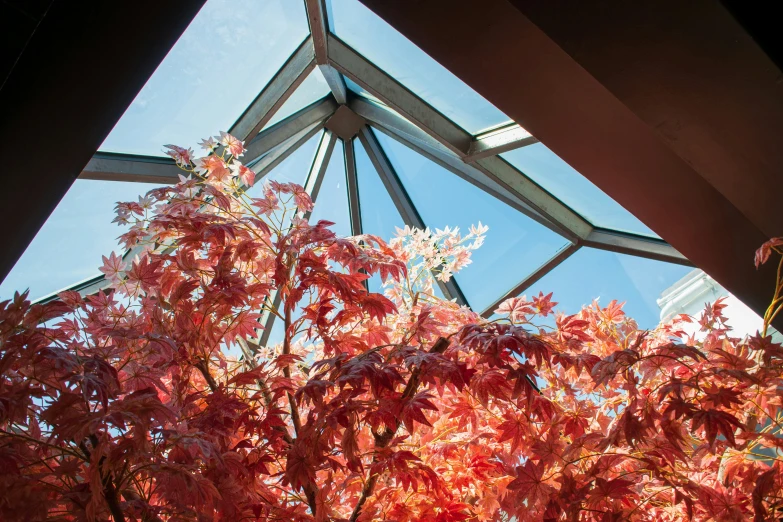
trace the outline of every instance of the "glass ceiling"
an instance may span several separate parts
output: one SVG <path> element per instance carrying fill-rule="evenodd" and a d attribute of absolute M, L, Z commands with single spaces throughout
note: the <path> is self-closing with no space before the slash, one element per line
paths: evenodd
<path fill-rule="evenodd" d="M 632 215 L 541 143 L 521 139 L 496 151 L 482 141 L 481 131 L 511 122 L 508 117 L 356 0 L 331 0 L 325 6 L 329 21 L 314 19 L 350 47 L 354 62 L 327 64 L 361 79 L 368 67 L 351 70 L 351 63 L 367 59 L 414 95 L 410 111 L 467 131 L 478 145 L 508 162 L 475 163 L 470 150 L 456 147 L 435 128 L 416 125 L 402 107 L 398 115 L 377 100 L 393 97 L 393 92 L 369 92 L 340 74 L 325 77 L 320 66 L 294 72 L 288 59 L 303 41 L 312 46 L 304 0 L 208 0 L 106 139 L 101 151 L 162 157 L 163 145 L 170 143 L 196 148 L 198 140 L 231 127 L 275 75 L 293 83 L 306 77 L 270 118 L 261 133 L 275 143 L 257 154 L 282 154 L 285 158 L 266 174 L 267 178 L 304 184 L 319 148 L 330 140 L 322 139 L 339 99 L 364 118 L 379 149 L 367 151 L 358 138 L 338 139 L 329 160 L 311 219 L 334 221 L 339 235 L 351 234 L 351 203 L 347 191 L 347 147 L 354 151 L 361 230 L 389 240 L 404 223 L 370 156 L 381 154 L 427 227 L 459 227 L 464 231 L 479 221 L 490 227 L 485 244 L 473 255 L 473 263 L 455 277 L 468 306 L 488 316 L 502 296 L 553 290 L 560 309 L 572 313 L 595 298 L 627 300 L 627 310 L 644 328 L 658 321 L 657 297 L 687 272 L 687 261 Z M 108 172 L 105 181 L 77 180 L 0 287 L 0 300 L 11 296 L 14 290 L 28 288 L 35 299 L 97 275 L 101 256 L 118 249 L 116 238 L 122 231 L 112 223 L 115 202 L 133 200 L 155 185 L 114 181 Z M 367 85 L 396 85 L 394 81 L 361 81 Z M 296 129 L 279 124 L 291 115 Z M 613 235 L 611 243 L 600 238 L 607 230 Z M 332 102 L 328 109 L 318 108 L 322 99 Z M 339 83 L 347 87 L 347 99 L 340 94 Z M 378 290 L 381 282 L 372 280 L 369 287 Z M 363 110 L 383 106 L 380 112 Z M 260 182 L 249 191 L 260 191 Z"/>

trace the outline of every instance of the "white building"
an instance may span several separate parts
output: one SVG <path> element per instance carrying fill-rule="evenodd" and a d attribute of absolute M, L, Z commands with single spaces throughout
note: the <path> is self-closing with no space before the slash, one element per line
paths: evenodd
<path fill-rule="evenodd" d="M 724 314 L 728 319 L 728 323 L 733 329 L 736 336 L 741 337 L 754 334 L 763 327 L 763 319 L 703 271 L 699 269 L 695 269 L 663 292 L 657 302 L 661 310 L 660 316 L 662 321 L 666 321 L 679 314 L 687 314 L 694 317 L 698 317 L 704 309 L 707 303 L 713 303 L 721 297 L 726 297 Z M 769 330 L 776 342 L 783 342 L 783 336 L 775 330 Z M 699 327 L 695 325 L 694 331 Z"/>

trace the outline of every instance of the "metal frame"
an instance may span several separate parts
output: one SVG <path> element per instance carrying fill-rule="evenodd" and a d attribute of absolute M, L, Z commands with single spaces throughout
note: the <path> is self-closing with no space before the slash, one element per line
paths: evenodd
<path fill-rule="evenodd" d="M 276 112 L 305 79 L 315 66 L 315 58 L 312 38 L 308 36 L 283 66 L 269 82 L 228 132 L 243 141 L 253 137 L 267 124 Z"/>
<path fill-rule="evenodd" d="M 341 74 L 329 63 L 328 56 L 328 41 L 329 29 L 327 13 L 328 11 L 326 6 L 322 0 L 304 0 L 313 42 L 316 62 L 321 72 L 330 88 L 335 99 L 340 104 L 346 104 L 348 100 L 348 91 Z"/>
<path fill-rule="evenodd" d="M 351 229 L 352 235 L 362 235 L 363 231 L 360 200 L 358 189 L 358 179 L 356 169 L 355 152 L 354 148 L 355 144 L 355 138 L 344 143 L 344 157 L 346 173 L 346 187 L 348 196 L 349 208 L 349 213 L 351 221 Z"/>
<path fill-rule="evenodd" d="M 418 212 L 394 169 L 370 128 L 365 125 L 359 133 L 358 137 L 399 213 L 406 225 L 424 230 L 426 226 Z M 436 282 L 447 299 L 454 300 L 461 305 L 470 306 L 455 279 L 451 278 L 447 283 L 436 278 Z"/>
<path fill-rule="evenodd" d="M 311 32 L 232 127 L 229 132 L 246 142 L 245 162 L 262 178 L 320 130 L 341 105 L 346 105 L 367 122 L 358 136 L 391 198 L 407 225 L 422 228 L 426 226 L 372 131 L 382 132 L 535 221 L 568 239 L 570 243 L 536 271 L 528 276 L 482 313 L 487 318 L 502 300 L 519 294 L 582 247 L 595 248 L 683 265 L 692 266 L 686 258 L 664 241 L 596 227 L 498 155 L 504 152 L 539 142 L 516 123 L 506 124 L 474 136 L 464 130 L 330 32 L 325 0 L 302 0 L 305 5 Z M 162 183 L 178 183 L 180 171 L 171 159 L 154 157 L 97 152 L 80 174 L 81 179 Z M 317 65 L 327 82 L 332 93 L 265 130 L 265 125 Z M 355 158 L 355 140 L 348 140 L 343 147 L 352 235 L 363 233 Z M 324 131 L 304 187 L 315 202 L 337 139 L 333 133 Z M 69 287 L 84 294 L 96 292 L 107 286 L 101 276 Z M 449 284 L 438 283 L 446 296 L 464 304 L 468 302 L 453 278 Z M 343 74 L 379 99 L 377 103 L 354 94 L 347 89 Z M 260 320 L 267 327 L 261 334 L 261 345 L 267 343 L 274 315 Z M 38 301 L 55 300 L 55 293 Z M 273 304 L 278 301 L 276 296 L 269 296 Z"/>

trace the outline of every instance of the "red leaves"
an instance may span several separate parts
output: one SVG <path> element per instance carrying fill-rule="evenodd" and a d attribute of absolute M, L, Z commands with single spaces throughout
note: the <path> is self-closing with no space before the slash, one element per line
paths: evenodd
<path fill-rule="evenodd" d="M 545 482 L 543 478 L 545 467 L 541 464 L 537 464 L 529 459 L 524 465 L 516 467 L 516 476 L 514 480 L 507 485 L 507 489 L 517 492 L 521 496 L 520 500 L 527 500 L 530 506 L 534 506 L 543 504 L 548 500 L 549 496 L 553 489 L 550 485 Z"/>
<path fill-rule="evenodd" d="M 428 426 L 432 426 L 425 416 L 422 410 L 438 411 L 439 408 L 430 400 L 435 397 L 428 392 L 419 392 L 401 404 L 399 416 L 409 433 L 414 433 L 414 421 Z"/>
<path fill-rule="evenodd" d="M 701 428 L 709 444 L 713 445 L 718 435 L 722 435 L 729 443 L 732 447 L 736 445 L 734 432 L 737 428 L 744 429 L 744 425 L 735 417 L 730 414 L 723 411 L 711 409 L 697 411 L 693 414 L 691 430 L 696 433 Z"/>

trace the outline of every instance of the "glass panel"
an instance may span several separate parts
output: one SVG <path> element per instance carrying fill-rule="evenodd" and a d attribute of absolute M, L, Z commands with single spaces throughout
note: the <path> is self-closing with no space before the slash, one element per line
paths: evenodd
<path fill-rule="evenodd" d="M 485 242 L 472 256 L 473 262 L 456 276 L 462 290 L 474 310 L 481 312 L 495 300 L 547 261 L 568 243 L 565 239 L 426 158 L 382 133 L 375 133 L 425 223 L 429 228 L 459 227 L 463 234 L 467 234 L 470 226 L 480 221 L 489 227 Z"/>
<path fill-rule="evenodd" d="M 332 0 L 329 20 L 336 35 L 428 103 L 469 132 L 474 134 L 510 120 L 507 116 L 376 15 L 357 0 Z"/>
<path fill-rule="evenodd" d="M 261 197 L 264 181 L 271 180 L 278 181 L 282 183 L 293 182 L 303 186 L 304 185 L 315 155 L 317 147 L 322 136 L 322 132 L 318 132 L 273 169 L 263 178 L 257 179 L 255 184 L 246 193 L 252 197 Z"/>
<path fill-rule="evenodd" d="M 230 128 L 309 33 L 303 2 L 286 0 L 209 0 L 201 10 L 146 84 L 102 145 L 101 150 L 162 156 L 162 145 L 171 143 L 196 148 L 199 140 Z"/>
<path fill-rule="evenodd" d="M 292 94 L 275 114 L 265 127 L 269 127 L 311 104 L 327 95 L 331 91 L 319 69 L 316 67 Z"/>
<path fill-rule="evenodd" d="M 326 220 L 336 223 L 331 228 L 337 235 L 346 237 L 351 235 L 350 217 L 347 193 L 343 140 L 338 140 L 335 146 L 331 157 L 312 213 L 309 222 L 315 224 L 319 220 Z"/>
<path fill-rule="evenodd" d="M 368 91 L 348 78 L 344 77 L 345 82 L 348 89 L 353 92 L 359 96 L 370 100 L 374 102 L 383 106 L 387 106 L 384 103 Z"/>
<path fill-rule="evenodd" d="M 624 312 L 635 319 L 641 328 L 653 328 L 659 323 L 661 310 L 657 302 L 664 291 L 692 270 L 688 267 L 627 255 L 589 248 L 582 248 L 525 291 L 528 296 L 537 295 L 540 290 L 545 293 L 554 292 L 553 299 L 559 303 L 555 308 L 569 314 L 577 313 L 583 305 L 589 304 L 596 298 L 603 307 L 615 298 L 619 302 L 625 301 Z"/>
<path fill-rule="evenodd" d="M 0 300 L 12 297 L 14 292 L 30 288 L 30 298 L 36 299 L 100 274 L 98 267 L 102 265 L 101 256 L 115 251 L 121 254 L 125 251 L 118 244 L 117 237 L 127 229 L 111 222 L 115 216 L 114 208 L 118 201 L 136 201 L 138 197 L 156 186 L 152 184 L 109 181 L 83 180 L 77 179 L 40 230 L 0 287 Z"/>
<path fill-rule="evenodd" d="M 541 143 L 537 143 L 500 154 L 504 159 L 596 226 L 616 230 L 654 237 L 660 237 L 620 205 Z"/>
<path fill-rule="evenodd" d="M 404 222 L 387 191 L 360 141 L 357 138 L 354 142 L 357 179 L 363 233 L 375 235 L 386 241 L 391 240 L 396 234 L 396 228 L 404 228 Z M 380 277 L 374 275 L 369 281 L 369 289 L 373 292 L 382 292 L 382 287 Z"/>

